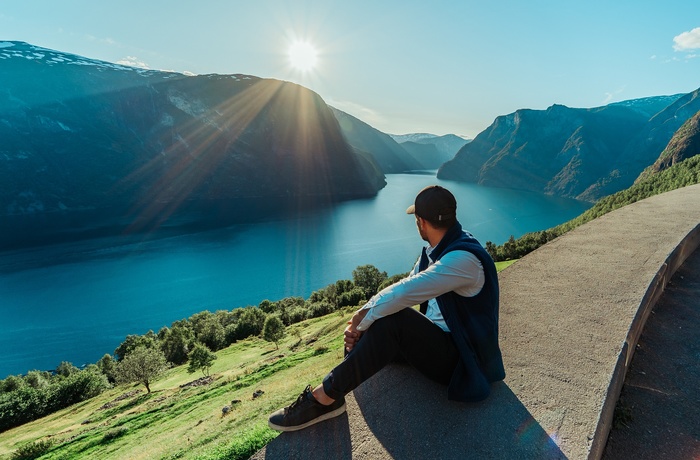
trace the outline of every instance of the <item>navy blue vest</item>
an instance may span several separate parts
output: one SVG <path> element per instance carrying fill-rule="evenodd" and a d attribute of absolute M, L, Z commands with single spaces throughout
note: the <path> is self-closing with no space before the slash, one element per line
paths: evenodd
<path fill-rule="evenodd" d="M 468 297 L 461 296 L 452 291 L 439 296 L 436 300 L 445 321 L 451 333 L 461 358 L 452 376 L 448 389 L 448 398 L 452 400 L 465 401 L 477 401 L 486 398 L 490 392 L 490 383 L 505 379 L 505 372 L 498 341 L 499 290 L 497 273 L 494 262 L 488 253 L 477 240 L 463 231 L 461 226 L 457 221 L 447 232 L 429 256 L 435 262 L 449 252 L 457 250 L 467 251 L 475 255 L 480 261 L 484 269 L 485 281 L 483 288 L 476 296 Z M 424 248 L 418 270 L 424 270 L 429 264 Z M 428 303 L 423 303 L 421 310 L 424 314 Z"/>

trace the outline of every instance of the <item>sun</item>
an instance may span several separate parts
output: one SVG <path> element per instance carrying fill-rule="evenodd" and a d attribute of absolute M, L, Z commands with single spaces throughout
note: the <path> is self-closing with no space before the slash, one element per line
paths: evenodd
<path fill-rule="evenodd" d="M 318 54 L 316 48 L 310 43 L 306 41 L 295 41 L 289 46 L 288 54 L 291 65 L 295 68 L 303 72 L 312 70 L 317 66 Z"/>

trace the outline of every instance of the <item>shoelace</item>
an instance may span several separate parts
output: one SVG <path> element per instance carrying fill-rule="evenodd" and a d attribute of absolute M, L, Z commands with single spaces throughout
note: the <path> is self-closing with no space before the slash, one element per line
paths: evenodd
<path fill-rule="evenodd" d="M 307 397 L 306 395 L 311 392 L 311 388 L 308 384 L 303 393 L 299 395 L 296 401 L 292 403 L 289 407 L 285 408 L 285 416 L 290 411 L 299 405 L 302 404 Z"/>

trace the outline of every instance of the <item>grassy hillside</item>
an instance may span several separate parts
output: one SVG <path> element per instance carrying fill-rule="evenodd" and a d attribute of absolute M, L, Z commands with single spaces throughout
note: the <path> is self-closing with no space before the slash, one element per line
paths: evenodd
<path fill-rule="evenodd" d="M 120 385 L 94 398 L 0 434 L 0 459 L 34 458 L 57 459 L 91 458 L 110 459 L 180 459 L 243 459 L 249 457 L 278 434 L 267 427 L 268 414 L 292 402 L 305 386 L 319 383 L 328 370 L 342 360 L 342 332 L 356 307 L 348 307 L 340 311 L 290 326 L 284 339 L 276 346 L 257 337 L 240 341 L 218 352 L 208 380 L 200 374 L 189 374 L 185 365 L 172 368 L 152 384 L 152 392 L 147 394 L 143 385 Z M 499 271 L 511 265 L 514 260 L 496 264 Z M 222 409 L 227 405 L 231 411 L 224 416 Z M 252 397 L 257 390 L 264 392 L 259 397 Z"/>
<path fill-rule="evenodd" d="M 152 392 L 148 395 L 142 385 L 118 386 L 90 400 L 73 406 L 36 421 L 0 434 L 0 458 L 17 458 L 15 452 L 24 444 L 48 440 L 51 444 L 42 458 L 62 459 L 77 458 L 121 459 L 172 458 L 246 458 L 277 435 L 265 425 L 269 413 L 292 401 L 306 384 L 318 384 L 327 370 L 342 359 L 342 332 L 354 309 L 350 308 L 324 317 L 308 320 L 297 325 L 300 335 L 289 334 L 280 342 L 279 349 L 259 338 L 246 339 L 218 352 L 212 370 L 212 382 L 199 386 L 186 384 L 199 380 L 202 374 L 188 374 L 185 365 L 171 369 L 152 386 Z M 231 406 L 230 414 L 222 415 L 223 406 Z M 257 389 L 264 392 L 260 397 L 252 398 Z"/>

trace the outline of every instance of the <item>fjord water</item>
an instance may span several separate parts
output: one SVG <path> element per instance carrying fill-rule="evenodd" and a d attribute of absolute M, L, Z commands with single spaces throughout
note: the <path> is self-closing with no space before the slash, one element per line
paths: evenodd
<path fill-rule="evenodd" d="M 590 207 L 589 203 L 520 191 L 441 181 L 428 174 L 398 174 L 387 176 L 387 185 L 375 198 L 341 203 L 334 207 L 283 219 L 235 226 L 211 231 L 137 241 L 121 237 L 57 245 L 0 254 L 0 378 L 34 369 L 50 370 L 65 360 L 77 365 L 95 362 L 106 353 L 112 353 L 128 334 L 144 334 L 203 310 L 230 309 L 257 304 L 264 299 L 277 300 L 287 296 L 307 297 L 312 292 L 340 279 L 351 279 L 353 269 L 360 265 L 371 264 L 391 275 L 408 271 L 415 261 L 423 243 L 418 236 L 413 217 L 404 213 L 420 188 L 437 182 L 453 191 L 458 201 L 458 219 L 482 242 L 504 243 L 511 235 L 517 237 L 527 232 L 546 229 L 577 216 Z"/>

